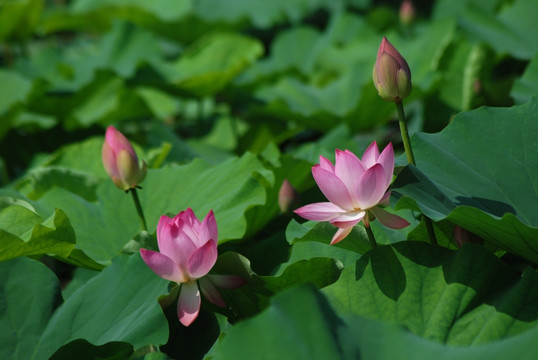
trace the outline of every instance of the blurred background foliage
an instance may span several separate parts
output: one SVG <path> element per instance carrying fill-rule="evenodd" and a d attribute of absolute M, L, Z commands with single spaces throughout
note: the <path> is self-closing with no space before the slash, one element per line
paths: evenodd
<path fill-rule="evenodd" d="M 272 143 L 283 152 L 308 161 L 316 161 L 319 153 L 333 152 L 334 146 L 362 149 L 368 140 L 398 141 L 394 107 L 378 97 L 370 79 L 380 40 L 385 34 L 407 59 L 413 75 L 413 93 L 406 103 L 412 131 L 437 132 L 459 112 L 484 105 L 505 106 L 527 102 L 538 90 L 538 45 L 533 15 L 538 12 L 538 4 L 533 0 L 509 0 L 415 1 L 415 18 L 406 25 L 399 20 L 399 1 L 340 0 L 196 0 L 129 1 L 125 0 L 0 0 L 0 124 L 1 184 L 19 188 L 30 180 L 20 180 L 28 169 L 45 165 L 68 166 L 88 173 L 83 151 L 72 160 L 61 147 L 103 133 L 106 125 L 116 125 L 143 148 L 153 168 L 168 163 L 185 163 L 198 156 L 213 164 L 247 151 L 260 154 Z M 99 179 L 104 177 L 104 172 L 97 166 L 90 171 Z M 90 141 L 77 146 L 100 147 Z"/>

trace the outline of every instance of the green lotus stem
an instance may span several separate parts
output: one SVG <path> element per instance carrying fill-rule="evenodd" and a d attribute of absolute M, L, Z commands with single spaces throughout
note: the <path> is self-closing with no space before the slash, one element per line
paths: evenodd
<path fill-rule="evenodd" d="M 139 218 L 141 223 L 141 227 L 143 231 L 147 231 L 147 227 L 145 219 L 141 205 L 138 196 L 136 189 L 137 188 L 133 188 L 129 190 L 131 192 Z"/>
<path fill-rule="evenodd" d="M 370 243 L 373 249 L 377 247 L 377 243 L 376 241 L 373 233 L 370 226 L 365 226 L 365 229 L 369 239 Z"/>
<path fill-rule="evenodd" d="M 398 113 L 399 123 L 401 135 L 404 146 L 405 151 L 408 162 L 416 166 L 414 155 L 412 149 L 409 135 L 407 127 L 403 104 L 401 101 L 395 103 Z"/>
<path fill-rule="evenodd" d="M 397 109 L 402 140 L 403 142 L 406 155 L 408 162 L 416 166 L 416 164 L 407 127 L 405 115 L 402 101 L 395 103 Z M 437 244 L 437 241 L 431 219 L 424 215 L 425 226 L 426 226 L 428 237 L 431 244 Z"/>

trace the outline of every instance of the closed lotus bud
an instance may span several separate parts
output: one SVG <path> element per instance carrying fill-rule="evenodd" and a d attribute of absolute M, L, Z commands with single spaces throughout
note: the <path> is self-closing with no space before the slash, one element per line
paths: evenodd
<path fill-rule="evenodd" d="M 109 126 L 106 131 L 105 140 L 102 149 L 102 158 L 104 169 L 118 188 L 125 191 L 136 187 L 145 177 L 147 169 L 144 161 L 140 167 L 138 158 L 132 146 L 125 136 L 113 127 Z"/>
<path fill-rule="evenodd" d="M 461 227 L 457 225 L 454 228 L 454 239 L 456 244 L 458 248 L 460 248 L 466 243 L 474 243 L 483 244 L 484 242 L 485 241 L 474 234 Z"/>
<path fill-rule="evenodd" d="M 282 213 L 286 213 L 290 211 L 295 208 L 298 203 L 298 194 L 297 192 L 287 179 L 285 179 L 282 184 L 279 191 L 278 200 L 279 206 Z"/>
<path fill-rule="evenodd" d="M 410 94 L 412 88 L 411 79 L 411 73 L 408 65 L 406 61 L 391 43 L 384 37 L 379 48 L 375 65 L 373 71 L 373 78 L 374 84 L 377 89 L 379 94 L 384 100 L 394 102 L 400 102 Z"/>
<path fill-rule="evenodd" d="M 405 25 L 409 25 L 410 24 L 414 21 L 415 17 L 415 10 L 413 5 L 411 1 L 409 0 L 404 0 L 401 5 L 400 8 L 399 15 L 401 23 Z"/>

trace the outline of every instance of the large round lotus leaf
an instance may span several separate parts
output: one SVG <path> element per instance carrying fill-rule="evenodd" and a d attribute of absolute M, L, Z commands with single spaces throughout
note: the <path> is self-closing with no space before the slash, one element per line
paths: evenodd
<path fill-rule="evenodd" d="M 417 167 L 409 166 L 400 173 L 393 186 L 393 196 L 400 199 L 396 206 L 419 209 L 435 221 L 448 219 L 488 241 L 511 252 L 538 263 L 538 212 L 535 207 L 538 202 L 538 143 L 535 138 L 538 131 L 538 99 L 536 96 L 531 102 L 510 108 L 482 108 L 458 115 L 448 127 L 436 134 L 417 133 L 412 139 Z"/>

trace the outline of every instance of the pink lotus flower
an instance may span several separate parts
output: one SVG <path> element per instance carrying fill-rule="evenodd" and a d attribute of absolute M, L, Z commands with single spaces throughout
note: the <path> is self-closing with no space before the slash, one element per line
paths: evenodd
<path fill-rule="evenodd" d="M 112 126 L 109 126 L 106 131 L 105 140 L 102 149 L 102 160 L 104 168 L 107 173 L 111 178 L 116 186 L 122 190 L 128 190 L 136 187 L 145 177 L 147 171 L 145 162 L 142 163 L 142 167 L 140 167 L 138 158 L 131 144 L 124 135 Z"/>
<path fill-rule="evenodd" d="M 208 274 L 217 259 L 217 226 L 212 209 L 200 223 L 191 208 L 186 210 L 181 212 L 172 219 L 167 216 L 161 216 L 157 228 L 157 239 L 160 252 L 144 249 L 140 249 L 141 256 L 145 263 L 159 276 L 167 280 L 178 283 L 181 287 L 178 302 L 177 312 L 179 320 L 184 326 L 188 326 L 197 318 L 201 304 L 200 289 L 205 298 L 219 306 L 227 306 L 215 286 L 231 289 L 236 288 L 244 284 L 245 280 L 240 277 Z"/>
<path fill-rule="evenodd" d="M 363 155 L 362 160 L 349 151 L 336 150 L 335 164 L 321 155 L 319 164 L 315 165 L 312 169 L 313 176 L 320 189 L 330 202 L 313 203 L 297 209 L 295 213 L 308 220 L 321 221 L 328 221 L 339 228 L 333 237 L 330 245 L 332 245 L 342 240 L 351 232 L 352 228 L 362 220 L 365 227 L 369 227 L 369 222 L 376 218 L 387 227 L 399 229 L 410 225 L 405 219 L 387 212 L 379 207 L 380 203 L 387 205 L 390 194 L 387 190 L 391 182 L 394 168 L 394 154 L 392 144 L 388 145 L 380 154 L 375 140 L 366 150 Z"/>
<path fill-rule="evenodd" d="M 400 102 L 409 95 L 412 89 L 410 69 L 406 61 L 394 46 L 384 37 L 379 47 L 376 62 L 373 71 L 373 82 L 379 94 L 384 100 L 394 102 Z"/>

